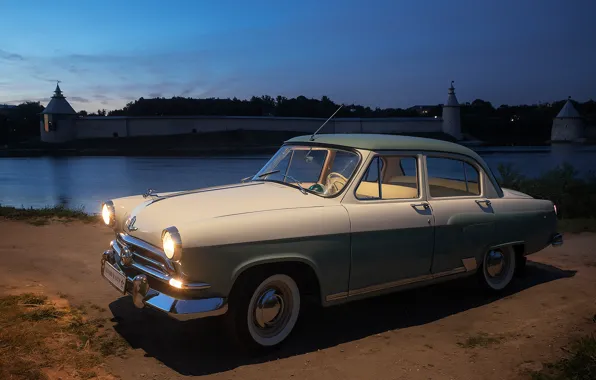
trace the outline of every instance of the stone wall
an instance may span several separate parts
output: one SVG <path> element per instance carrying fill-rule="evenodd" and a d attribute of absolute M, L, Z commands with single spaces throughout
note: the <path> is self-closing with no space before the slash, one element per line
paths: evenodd
<path fill-rule="evenodd" d="M 243 117 L 124 117 L 89 117 L 77 119 L 76 124 L 76 139 L 105 138 L 133 136 L 154 136 L 239 130 L 270 131 L 287 131 L 307 133 L 312 133 L 324 123 L 326 119 L 306 118 Z M 439 118 L 384 118 L 382 119 L 335 119 L 328 122 L 321 132 L 326 133 L 418 133 L 441 132 L 443 121 Z"/>

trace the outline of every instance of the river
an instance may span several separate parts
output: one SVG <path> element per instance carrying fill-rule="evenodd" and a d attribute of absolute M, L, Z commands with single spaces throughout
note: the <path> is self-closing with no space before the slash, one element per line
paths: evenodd
<path fill-rule="evenodd" d="M 267 155 L 223 158 L 137 157 L 66 157 L 0 158 L 0 205 L 32 207 L 36 208 L 61 204 L 71 208 L 81 208 L 90 213 L 99 212 L 101 202 L 107 199 L 142 193 L 149 188 L 162 192 L 184 190 L 233 183 L 258 171 L 269 160 Z M 474 148 L 486 161 L 496 175 L 499 163 L 510 163 L 525 175 L 534 177 L 565 162 L 572 164 L 581 176 L 596 168 L 596 146 L 555 145 L 542 147 L 506 147 Z"/>

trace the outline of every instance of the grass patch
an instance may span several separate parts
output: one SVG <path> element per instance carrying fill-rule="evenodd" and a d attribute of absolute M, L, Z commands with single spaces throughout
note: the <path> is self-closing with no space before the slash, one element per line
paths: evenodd
<path fill-rule="evenodd" d="M 569 356 L 556 362 L 545 365 L 543 370 L 531 373 L 532 380 L 591 380 L 596 379 L 596 338 L 592 335 L 579 339 L 573 343 L 569 352 Z"/>
<path fill-rule="evenodd" d="M 89 223 L 99 221 L 98 216 L 85 213 L 82 208 L 73 210 L 62 206 L 46 207 L 37 209 L 31 208 L 19 208 L 8 206 L 0 206 L 0 216 L 10 220 L 25 221 L 33 225 L 40 226 L 48 224 L 53 220 L 56 220 L 66 222 L 77 220 Z"/>
<path fill-rule="evenodd" d="M 52 373 L 63 372 L 68 373 L 68 378 L 87 379 L 106 375 L 106 371 L 101 365 L 105 357 L 115 355 L 124 356 L 129 346 L 124 339 L 106 326 L 106 318 L 89 318 L 81 308 L 58 308 L 43 296 L 32 294 L 24 294 L 16 296 L 0 297 L 0 379 L 48 379 Z"/>
<path fill-rule="evenodd" d="M 490 336 L 487 334 L 482 332 L 474 336 L 469 336 L 464 342 L 460 342 L 456 343 L 461 347 L 466 348 L 474 348 L 481 347 L 485 348 L 491 345 L 500 343 L 503 339 L 503 337 Z"/>

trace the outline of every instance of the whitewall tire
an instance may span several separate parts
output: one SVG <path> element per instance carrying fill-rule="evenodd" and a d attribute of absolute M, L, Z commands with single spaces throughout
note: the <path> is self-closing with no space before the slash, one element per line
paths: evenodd
<path fill-rule="evenodd" d="M 295 325 L 300 311 L 300 295 L 298 287 L 294 280 L 290 277 L 284 274 L 276 274 L 264 280 L 255 290 L 251 298 L 247 312 L 247 320 L 248 330 L 251 336 L 256 343 L 265 347 L 274 346 L 280 343 L 288 337 Z"/>
<path fill-rule="evenodd" d="M 492 291 L 500 291 L 506 288 L 511 282 L 516 270 L 516 255 L 512 247 L 502 247 L 500 248 L 492 249 L 485 253 L 480 271 L 480 277 L 481 281 L 485 287 Z"/>
<path fill-rule="evenodd" d="M 285 274 L 275 274 L 251 277 L 244 279 L 235 296 L 230 301 L 229 317 L 232 321 L 233 333 L 245 348 L 259 348 L 264 349 L 276 346 L 283 342 L 292 332 L 300 314 L 301 300 L 299 288 L 293 278 Z"/>

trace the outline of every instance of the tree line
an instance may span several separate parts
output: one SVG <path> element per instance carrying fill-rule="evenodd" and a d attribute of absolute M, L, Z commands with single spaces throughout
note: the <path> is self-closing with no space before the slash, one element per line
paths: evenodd
<path fill-rule="evenodd" d="M 201 99 L 182 97 L 162 98 L 143 98 L 130 102 L 120 109 L 108 111 L 104 109 L 93 112 L 80 111 L 79 116 L 196 116 L 200 115 L 213 116 L 265 116 L 327 118 L 335 112 L 340 105 L 324 95 L 321 99 L 308 98 L 304 96 L 289 98 L 281 96 L 273 97 L 265 95 L 258 97 L 254 96 L 248 100 L 212 98 Z M 538 144 L 549 140 L 552 121 L 563 105 L 565 100 L 549 104 L 505 106 L 494 107 L 490 102 L 481 99 L 477 99 L 472 102 L 461 104 L 462 132 L 479 140 L 497 144 Z M 0 108 L 0 143 L 30 140 L 39 137 L 39 127 L 40 113 L 45 108 L 38 102 L 27 102 L 12 108 Z M 413 107 L 408 109 L 394 108 L 372 108 L 354 104 L 343 106 L 335 116 L 339 118 L 440 117 L 442 113 L 442 105 L 424 106 L 424 112 Z M 591 100 L 584 103 L 573 102 L 580 114 L 586 118 L 589 124 L 596 124 L 596 102 Z"/>

